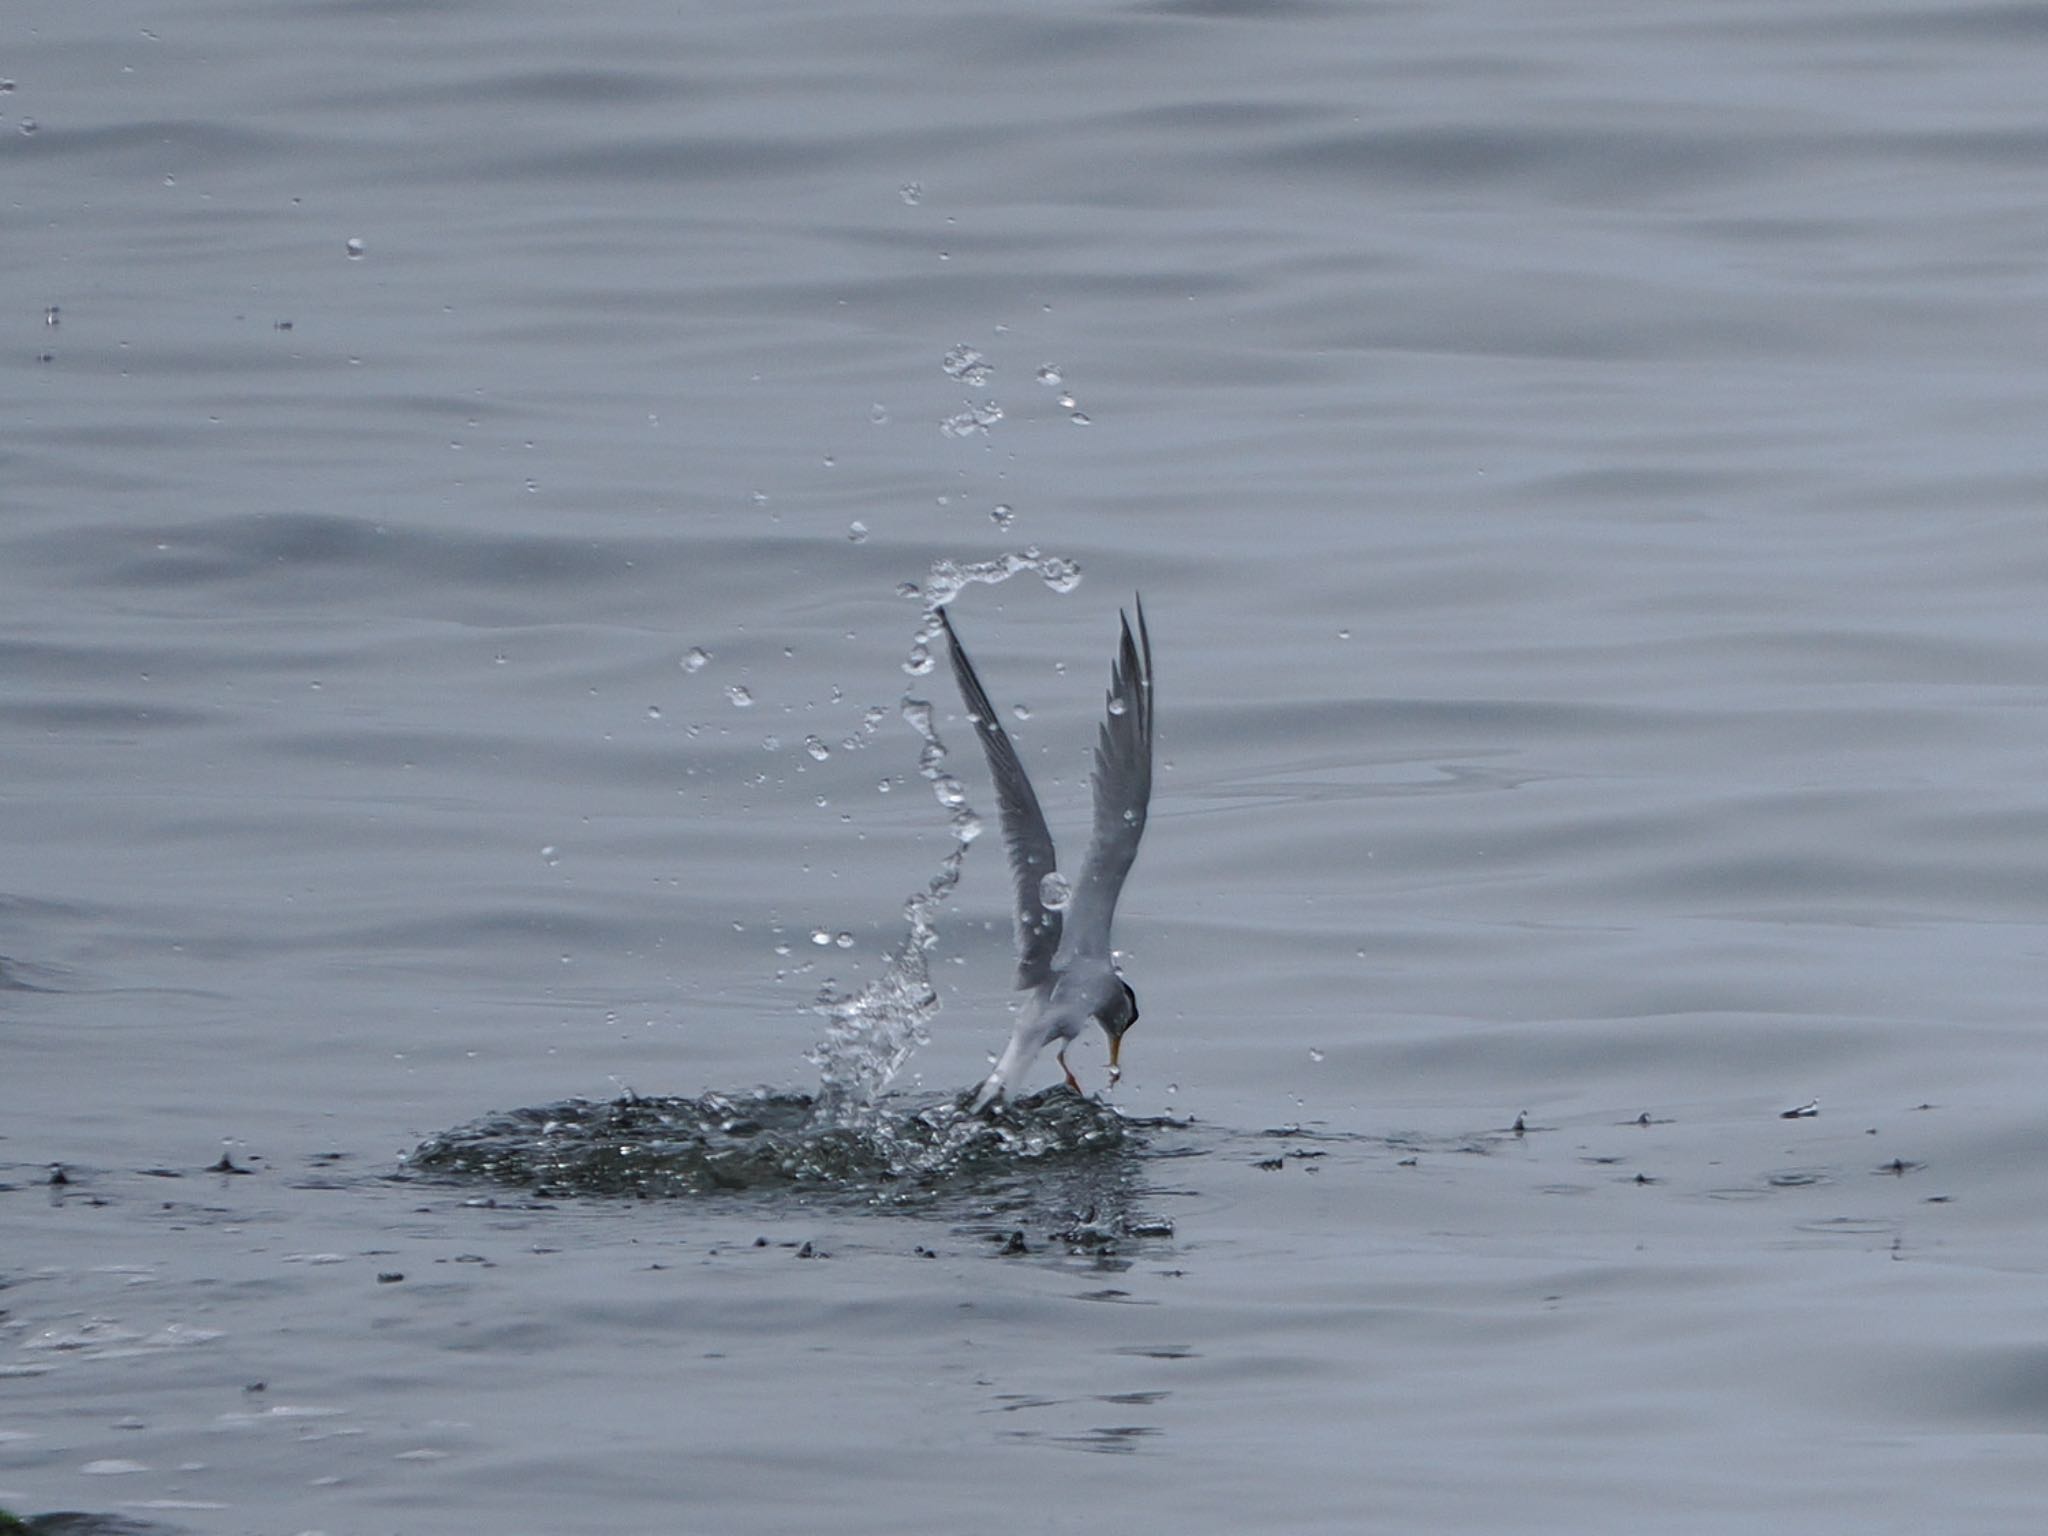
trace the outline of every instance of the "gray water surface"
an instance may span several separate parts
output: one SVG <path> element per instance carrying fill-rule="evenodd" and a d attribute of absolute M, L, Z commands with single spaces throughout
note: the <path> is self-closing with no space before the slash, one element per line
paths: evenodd
<path fill-rule="evenodd" d="M 2048 1497 L 2041 981 L 2048 959 L 2048 222 L 2039 12 L 2028 6 L 1834 3 L 785 5 L 11 0 L 0 42 L 0 1507 L 95 1510 L 215 1532 L 1068 1531 L 2033 1533 Z M 407 1155 L 450 1128 L 549 1104 L 816 1091 L 817 995 L 873 980 L 953 839 L 898 706 L 928 698 L 970 796 L 987 792 L 949 677 L 903 670 L 933 565 L 1035 549 L 1081 567 L 1070 593 L 1028 575 L 962 593 L 953 610 L 1069 847 L 1088 822 L 1086 769 L 1120 605 L 1142 590 L 1156 650 L 1162 768 L 1117 935 L 1142 1005 L 1115 1111 L 1176 1126 L 1117 1162 L 1118 1198 L 1154 1226 L 1107 1235 L 1088 1189 L 1001 1183 L 922 1212 L 783 1189 L 644 1200 L 427 1176 Z M 1010 1029 L 1008 881 L 986 836 L 937 919 L 938 1016 L 893 1092 L 919 1104 L 975 1082 Z"/>

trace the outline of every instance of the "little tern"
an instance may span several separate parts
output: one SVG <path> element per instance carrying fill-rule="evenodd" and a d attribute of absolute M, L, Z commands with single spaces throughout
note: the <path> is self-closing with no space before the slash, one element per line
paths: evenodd
<path fill-rule="evenodd" d="M 1128 616 L 1121 615 L 1122 632 L 1094 757 L 1092 836 L 1078 881 L 1066 887 L 1060 879 L 1054 845 L 1030 779 L 944 609 L 940 610 L 957 684 L 990 766 L 1012 875 L 1019 960 L 1015 985 L 1033 993 L 1006 1049 L 972 1102 L 975 1113 L 1009 1097 L 1044 1047 L 1059 1040 L 1058 1060 L 1070 1088 L 1081 1089 L 1065 1058 L 1065 1050 L 1093 1019 L 1109 1039 L 1109 1081 L 1119 1079 L 1121 1038 L 1139 1016 L 1135 994 L 1115 966 L 1110 933 L 1118 898 L 1136 856 L 1147 818 L 1153 771 L 1153 681 L 1149 637 L 1140 598 L 1135 639 Z"/>

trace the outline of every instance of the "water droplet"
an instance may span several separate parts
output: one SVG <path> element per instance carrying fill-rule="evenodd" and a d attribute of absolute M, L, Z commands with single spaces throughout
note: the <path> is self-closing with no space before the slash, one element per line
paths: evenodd
<path fill-rule="evenodd" d="M 1352 637 L 1352 633 L 1350 629 L 1346 628 L 1340 628 L 1337 632 L 1337 638 L 1341 641 L 1349 641 Z"/>
<path fill-rule="evenodd" d="M 1310 1048 L 1309 1053 L 1310 1060 L 1314 1063 L 1322 1063 L 1325 1059 L 1325 1054 L 1323 1050 L 1316 1048 Z"/>
<path fill-rule="evenodd" d="M 1072 896 L 1071 886 L 1064 876 L 1056 871 L 1044 875 L 1039 885 L 1039 898 L 1042 905 L 1049 911 L 1064 911 L 1070 903 Z"/>
<path fill-rule="evenodd" d="M 1015 515 L 1013 507 L 1007 504 L 998 503 L 992 510 L 990 514 L 992 520 L 999 529 L 1007 529 Z"/>
<path fill-rule="evenodd" d="M 886 794 L 890 792 L 892 788 L 892 779 L 885 777 L 877 782 L 877 789 L 878 793 Z"/>
<path fill-rule="evenodd" d="M 810 937 L 812 944 L 822 947 L 830 946 L 832 942 L 832 936 L 826 929 L 818 928 L 812 930 Z"/>
<path fill-rule="evenodd" d="M 771 753 L 779 751 L 782 746 L 782 739 L 777 735 L 771 734 L 764 737 L 761 743 L 763 750 Z M 766 782 L 764 775 L 759 782 Z"/>
<path fill-rule="evenodd" d="M 1046 557 L 1040 563 L 1039 568 L 1041 576 L 1047 586 L 1056 593 L 1063 595 L 1074 591 L 1082 579 L 1080 568 L 1075 562 L 1059 557 Z"/>
<path fill-rule="evenodd" d="M 349 237 L 345 243 L 346 253 L 350 259 L 360 259 L 365 253 L 365 242 L 359 237 Z"/>
<path fill-rule="evenodd" d="M 649 705 L 647 711 L 647 715 L 650 720 L 660 720 L 662 717 L 662 712 L 659 706 L 655 705 Z"/>
<path fill-rule="evenodd" d="M 1048 387 L 1057 387 L 1063 383 L 1063 376 L 1060 370 L 1056 365 L 1049 363 L 1038 368 L 1036 375 L 1038 382 Z"/>
<path fill-rule="evenodd" d="M 45 322 L 47 327 L 55 328 L 61 324 L 61 310 L 59 306 L 51 305 L 46 308 L 45 315 Z"/>
<path fill-rule="evenodd" d="M 1032 717 L 1030 708 L 1026 704 L 1019 703 L 1012 706 L 1012 712 L 1015 718 L 1020 721 L 1029 721 Z"/>
<path fill-rule="evenodd" d="M 869 536 L 870 529 L 862 520 L 854 520 L 849 524 L 847 536 L 851 542 L 858 543 L 864 542 Z"/>
<path fill-rule="evenodd" d="M 747 708 L 753 706 L 754 700 L 749 689 L 743 685 L 733 684 L 725 688 L 725 694 L 734 707 Z"/>
<path fill-rule="evenodd" d="M 711 653 L 700 647 L 693 646 L 681 657 L 680 666 L 685 672 L 693 674 L 701 671 L 711 661 Z"/>
<path fill-rule="evenodd" d="M 942 360 L 943 369 L 948 376 L 968 385 L 977 387 L 986 382 L 993 370 L 980 351 L 963 343 L 949 350 Z"/>
<path fill-rule="evenodd" d="M 970 402 L 966 409 L 951 416 L 941 423 L 942 432 L 951 437 L 964 438 L 986 433 L 1004 418 L 1004 411 L 991 399 L 977 406 Z"/>
<path fill-rule="evenodd" d="M 822 762 L 828 759 L 830 755 L 830 749 L 821 738 L 814 734 L 806 737 L 804 745 L 807 752 L 814 760 Z"/>
<path fill-rule="evenodd" d="M 1107 713 L 1114 717 L 1120 717 L 1126 713 L 1126 704 L 1122 696 L 1112 696 L 1107 699 Z"/>
<path fill-rule="evenodd" d="M 31 117 L 21 119 L 19 126 L 20 133 L 24 136 L 33 136 L 39 129 L 39 122 Z"/>
<path fill-rule="evenodd" d="M 1058 404 L 1063 409 L 1072 410 L 1077 407 L 1077 399 L 1070 393 L 1062 392 L 1058 398 Z"/>
<path fill-rule="evenodd" d="M 869 419 L 872 425 L 880 426 L 888 424 L 891 418 L 888 409 L 884 404 L 878 402 L 871 405 L 869 412 Z"/>
<path fill-rule="evenodd" d="M 923 189 L 921 183 L 914 181 L 902 185 L 898 190 L 898 194 L 904 205 L 915 206 L 921 202 L 923 195 Z"/>
<path fill-rule="evenodd" d="M 553 866 L 559 864 L 559 856 L 557 848 L 553 845 L 546 845 L 541 850 L 541 856 L 548 865 Z"/>
<path fill-rule="evenodd" d="M 1092 418 L 1085 413 L 1077 410 L 1070 417 L 1071 422 L 1075 425 L 1084 427 L 1092 425 Z"/>
<path fill-rule="evenodd" d="M 850 932 L 843 931 L 834 936 L 834 945 L 843 950 L 852 948 L 854 944 L 854 938 Z"/>
<path fill-rule="evenodd" d="M 933 670 L 933 659 L 928 648 L 921 643 L 913 645 L 901 669 L 911 676 L 925 676 Z"/>

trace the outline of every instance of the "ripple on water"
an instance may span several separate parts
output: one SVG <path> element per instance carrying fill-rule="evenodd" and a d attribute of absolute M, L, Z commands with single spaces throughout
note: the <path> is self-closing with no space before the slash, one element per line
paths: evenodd
<path fill-rule="evenodd" d="M 964 1200 L 995 1206 L 1048 1180 L 1063 1184 L 1074 1175 L 1093 1186 L 1089 1203 L 1122 1207 L 1133 1185 L 1147 1122 L 1133 1120 L 1061 1086 L 1018 1101 L 994 1118 L 971 1115 L 963 1097 L 889 1097 L 853 1124 L 821 1118 L 812 1095 L 774 1090 L 684 1098 L 625 1097 L 607 1102 L 580 1100 L 496 1113 L 428 1139 L 407 1159 L 411 1168 L 426 1173 L 481 1178 L 546 1194 L 675 1198 L 745 1192 L 831 1194 L 862 1205 L 927 1206 Z"/>

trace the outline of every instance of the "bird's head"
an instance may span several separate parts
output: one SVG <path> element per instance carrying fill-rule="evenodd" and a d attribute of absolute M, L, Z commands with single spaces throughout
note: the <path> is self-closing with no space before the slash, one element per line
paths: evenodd
<path fill-rule="evenodd" d="M 1117 976 L 1118 992 L 1095 1018 L 1109 1038 L 1109 1077 L 1112 1084 L 1121 1076 L 1119 1060 L 1121 1040 L 1125 1033 L 1138 1019 L 1139 1011 L 1134 991 L 1122 977 Z"/>

